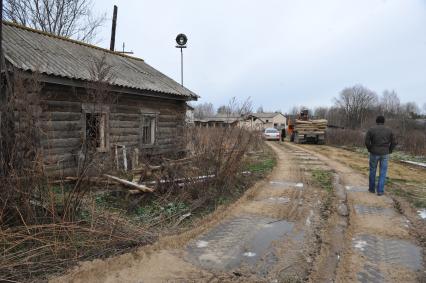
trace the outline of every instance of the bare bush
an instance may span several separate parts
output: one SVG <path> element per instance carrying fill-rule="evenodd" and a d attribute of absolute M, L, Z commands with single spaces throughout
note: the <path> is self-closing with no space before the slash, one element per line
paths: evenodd
<path fill-rule="evenodd" d="M 29 223 L 33 223 L 36 218 L 54 213 L 42 200 L 49 194 L 46 189 L 42 161 L 42 153 L 40 149 L 40 144 L 42 132 L 38 123 L 41 113 L 39 98 L 41 87 L 37 79 L 37 74 L 27 79 L 24 73 L 17 71 L 9 77 L 6 101 L 2 106 L 1 129 L 1 158 L 0 162 L 1 180 L 0 184 L 2 193 L 0 197 L 0 225 L 17 225 Z"/>
<path fill-rule="evenodd" d="M 426 156 L 426 134 L 424 130 L 412 130 L 406 135 L 400 136 L 399 141 L 401 151 L 402 150 L 413 155 Z"/>
<path fill-rule="evenodd" d="M 364 145 L 364 135 L 360 130 L 344 129 L 329 129 L 326 133 L 326 143 L 329 145 L 342 146 L 340 145 L 363 147 Z"/>
<path fill-rule="evenodd" d="M 49 272 L 60 270 L 80 260 L 109 255 L 122 251 L 128 247 L 144 243 L 149 236 L 141 227 L 128 224 L 113 216 L 100 213 L 94 208 L 82 204 L 89 200 L 84 196 L 91 191 L 85 181 L 89 176 L 90 170 L 96 166 L 102 153 L 89 145 L 87 139 L 83 139 L 79 155 L 80 164 L 76 182 L 70 185 L 63 180 L 52 180 L 45 168 L 46 156 L 49 156 L 49 122 L 44 122 L 49 119 L 48 111 L 43 114 L 40 99 L 43 86 L 36 74 L 31 75 L 27 73 L 15 70 L 9 76 L 6 102 L 1 104 L 1 128 L 0 191 L 0 242 L 2 246 L 2 255 L 0 259 L 0 281 L 30 281 L 36 276 L 45 276 Z M 100 105 L 104 105 L 110 102 L 107 80 L 108 73 L 101 59 L 93 70 L 97 77 L 88 85 L 85 100 L 96 109 Z"/>

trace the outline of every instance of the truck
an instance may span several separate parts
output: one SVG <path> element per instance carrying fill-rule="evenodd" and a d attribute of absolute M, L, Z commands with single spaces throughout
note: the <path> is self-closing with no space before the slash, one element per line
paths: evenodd
<path fill-rule="evenodd" d="M 310 119 L 309 112 L 307 109 L 301 111 L 298 115 L 289 121 L 288 132 L 291 142 L 300 143 L 325 144 L 325 133 L 327 126 L 327 120 L 323 119 Z"/>

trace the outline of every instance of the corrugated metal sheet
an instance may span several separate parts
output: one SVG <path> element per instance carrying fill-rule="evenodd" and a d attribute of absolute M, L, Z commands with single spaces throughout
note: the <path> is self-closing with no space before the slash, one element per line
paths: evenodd
<path fill-rule="evenodd" d="M 259 118 L 272 118 L 276 116 L 281 114 L 282 115 L 281 113 L 271 112 L 264 112 L 260 113 L 253 113 L 252 116 Z"/>
<path fill-rule="evenodd" d="M 111 66 L 110 74 L 112 77 L 111 84 L 118 86 L 141 90 L 148 90 L 176 96 L 181 96 L 190 99 L 197 98 L 196 94 L 185 88 L 173 80 L 147 64 L 141 59 L 124 55 L 75 41 L 66 39 L 9 23 L 3 23 L 3 48 L 6 60 L 16 67 L 26 71 L 36 71 L 41 73 L 73 79 L 78 79 L 87 81 L 91 81 L 93 77 L 90 70 L 93 70 L 93 64 L 105 56 L 106 65 Z"/>

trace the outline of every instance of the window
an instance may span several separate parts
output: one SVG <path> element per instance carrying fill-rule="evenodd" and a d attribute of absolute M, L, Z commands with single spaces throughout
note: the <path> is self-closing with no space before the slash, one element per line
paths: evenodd
<path fill-rule="evenodd" d="M 141 133 L 141 139 L 142 145 L 152 145 L 155 143 L 156 123 L 156 115 L 154 114 L 142 114 Z"/>
<path fill-rule="evenodd" d="M 88 147 L 94 149 L 106 149 L 106 137 L 105 132 L 106 126 L 106 113 L 86 113 L 86 142 Z"/>
<path fill-rule="evenodd" d="M 109 147 L 109 122 L 109 114 L 108 116 L 109 111 L 108 107 L 104 106 L 96 106 L 92 104 L 83 104 L 83 108 L 84 130 L 83 129 L 86 144 L 89 149 L 94 149 L 98 151 L 103 152 L 107 151 Z"/>
<path fill-rule="evenodd" d="M 278 127 L 278 124 L 276 123 L 272 124 L 275 126 L 273 127 Z"/>
<path fill-rule="evenodd" d="M 268 121 L 270 120 L 266 119 L 266 123 L 270 122 Z"/>

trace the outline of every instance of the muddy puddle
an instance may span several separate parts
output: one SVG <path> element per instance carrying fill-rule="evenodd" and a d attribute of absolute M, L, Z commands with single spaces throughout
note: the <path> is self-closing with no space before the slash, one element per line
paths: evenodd
<path fill-rule="evenodd" d="M 304 186 L 304 184 L 300 182 L 294 182 L 278 180 L 273 180 L 268 183 L 274 187 L 285 188 L 291 187 L 292 188 L 303 188 Z"/>
<path fill-rule="evenodd" d="M 242 266 L 254 266 L 258 264 L 262 264 L 262 270 L 267 270 L 267 265 L 272 265 L 276 262 L 277 258 L 275 254 L 274 242 L 284 240 L 289 237 L 294 227 L 293 223 L 282 220 L 271 218 L 252 215 L 237 217 L 224 222 L 200 237 L 192 241 L 187 247 L 187 260 L 192 263 L 203 268 L 219 271 L 226 271 L 238 268 Z"/>
<path fill-rule="evenodd" d="M 368 187 L 364 186 L 345 186 L 345 189 L 350 192 L 366 192 L 368 191 Z"/>

